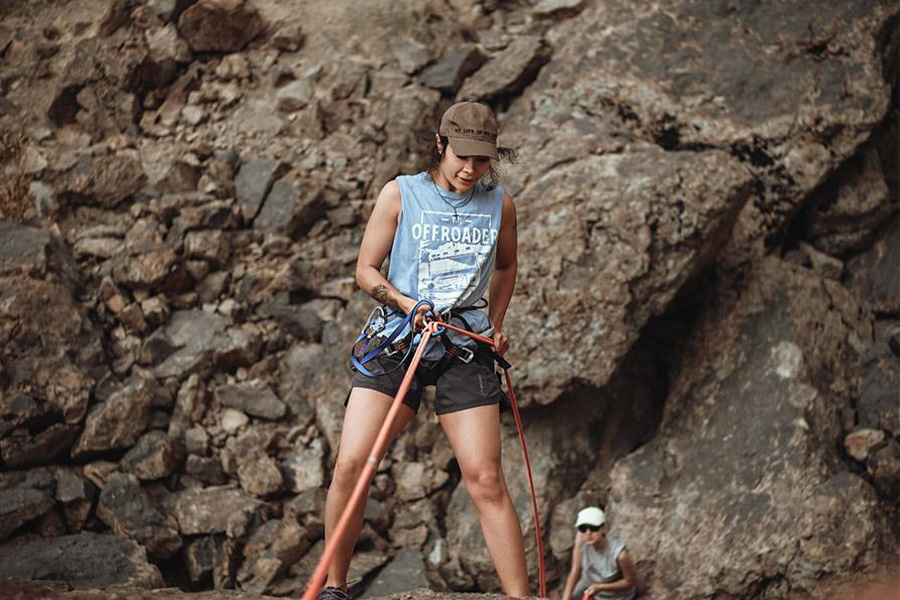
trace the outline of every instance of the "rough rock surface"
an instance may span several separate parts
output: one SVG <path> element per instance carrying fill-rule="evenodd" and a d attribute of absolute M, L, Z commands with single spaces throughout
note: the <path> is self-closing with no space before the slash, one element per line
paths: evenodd
<path fill-rule="evenodd" d="M 99 597 L 154 597 L 111 586 L 163 587 L 155 597 L 176 597 L 174 589 L 298 596 L 323 550 L 325 493 L 338 449 L 348 382 L 346 350 L 372 306 L 352 277 L 363 230 L 380 187 L 399 173 L 416 173 L 444 103 L 474 94 L 491 103 L 501 121 L 500 143 L 518 151 L 518 163 L 500 165 L 499 180 L 518 206 L 519 279 L 505 325 L 538 490 L 551 596 L 565 583 L 578 507 L 598 503 L 610 509 L 611 529 L 633 548 L 645 597 L 806 599 L 825 597 L 832 582 L 872 580 L 877 564 L 896 564 L 900 486 L 900 298 L 897 213 L 900 203 L 898 7 L 887 0 L 746 3 L 600 0 L 375 0 L 354 3 L 329 0 L 26 0 L 0 3 L 0 554 L 17 577 L 62 579 Z M 426 398 L 418 418 L 395 442 L 375 475 L 351 577 L 378 595 L 422 584 L 442 591 L 497 591 L 500 587 L 456 461 Z M 502 418 L 504 470 L 525 534 L 529 568 L 536 563 L 533 519 L 513 423 Z M 36 581 L 32 598 L 81 594 Z M 48 572 L 49 558 L 74 553 L 73 571 Z M 674 548 L 700 531 L 706 543 Z"/>

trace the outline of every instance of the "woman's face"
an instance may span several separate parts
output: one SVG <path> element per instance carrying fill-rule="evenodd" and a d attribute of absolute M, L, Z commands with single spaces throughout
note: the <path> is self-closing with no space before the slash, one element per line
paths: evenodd
<path fill-rule="evenodd" d="M 449 190 L 458 193 L 468 192 L 487 172 L 491 165 L 491 159 L 486 156 L 472 156 L 462 157 L 457 155 L 448 143 L 439 166 L 442 183 L 446 183 Z M 439 138 L 437 142 L 439 152 L 443 151 L 444 147 Z"/>
<path fill-rule="evenodd" d="M 605 530 L 605 525 L 601 525 L 599 528 L 591 527 L 585 527 L 579 530 L 582 534 L 584 541 L 591 545 L 595 545 L 600 542 L 605 540 L 606 535 Z"/>

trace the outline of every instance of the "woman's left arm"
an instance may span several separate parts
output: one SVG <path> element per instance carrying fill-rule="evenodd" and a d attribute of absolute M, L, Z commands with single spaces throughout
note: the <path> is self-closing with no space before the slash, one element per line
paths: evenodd
<path fill-rule="evenodd" d="M 501 355 L 505 353 L 509 345 L 506 337 L 502 330 L 503 321 L 514 290 L 517 271 L 517 220 L 515 206 L 511 197 L 505 193 L 503 200 L 501 221 L 495 263 L 490 282 L 489 291 L 490 304 L 489 309 L 489 315 L 494 327 L 493 339 L 495 344 L 495 350 Z"/>

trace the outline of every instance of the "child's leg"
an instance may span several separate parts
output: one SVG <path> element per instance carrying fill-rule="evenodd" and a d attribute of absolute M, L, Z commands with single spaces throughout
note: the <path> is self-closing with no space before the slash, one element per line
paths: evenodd
<path fill-rule="evenodd" d="M 498 405 L 492 404 L 440 415 L 440 422 L 450 442 L 460 466 L 466 488 L 477 510 L 486 542 L 505 593 L 514 597 L 523 597 L 529 594 L 529 589 L 523 538 L 517 514 L 509 496 L 500 461 L 500 426 Z"/>
<path fill-rule="evenodd" d="M 350 497 L 375 441 L 389 411 L 392 400 L 390 396 L 374 390 L 356 387 L 352 390 L 343 422 L 340 445 L 334 473 L 327 495 L 325 511 L 325 530 L 326 540 L 330 541 L 332 534 Z M 327 585 L 344 587 L 353 551 L 364 519 L 368 490 L 354 512 L 348 528 L 329 565 Z M 389 445 L 400 431 L 415 417 L 415 411 L 402 404 L 390 434 Z"/>

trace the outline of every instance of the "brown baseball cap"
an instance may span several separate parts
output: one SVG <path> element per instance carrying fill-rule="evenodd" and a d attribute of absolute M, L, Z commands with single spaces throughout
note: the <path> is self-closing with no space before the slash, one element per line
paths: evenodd
<path fill-rule="evenodd" d="M 497 147 L 498 126 L 495 116 L 489 107 L 483 103 L 472 101 L 463 101 L 451 105 L 444 113 L 441 119 L 439 133 L 447 137 L 450 145 L 458 156 L 487 156 L 495 160 L 499 159 Z"/>

